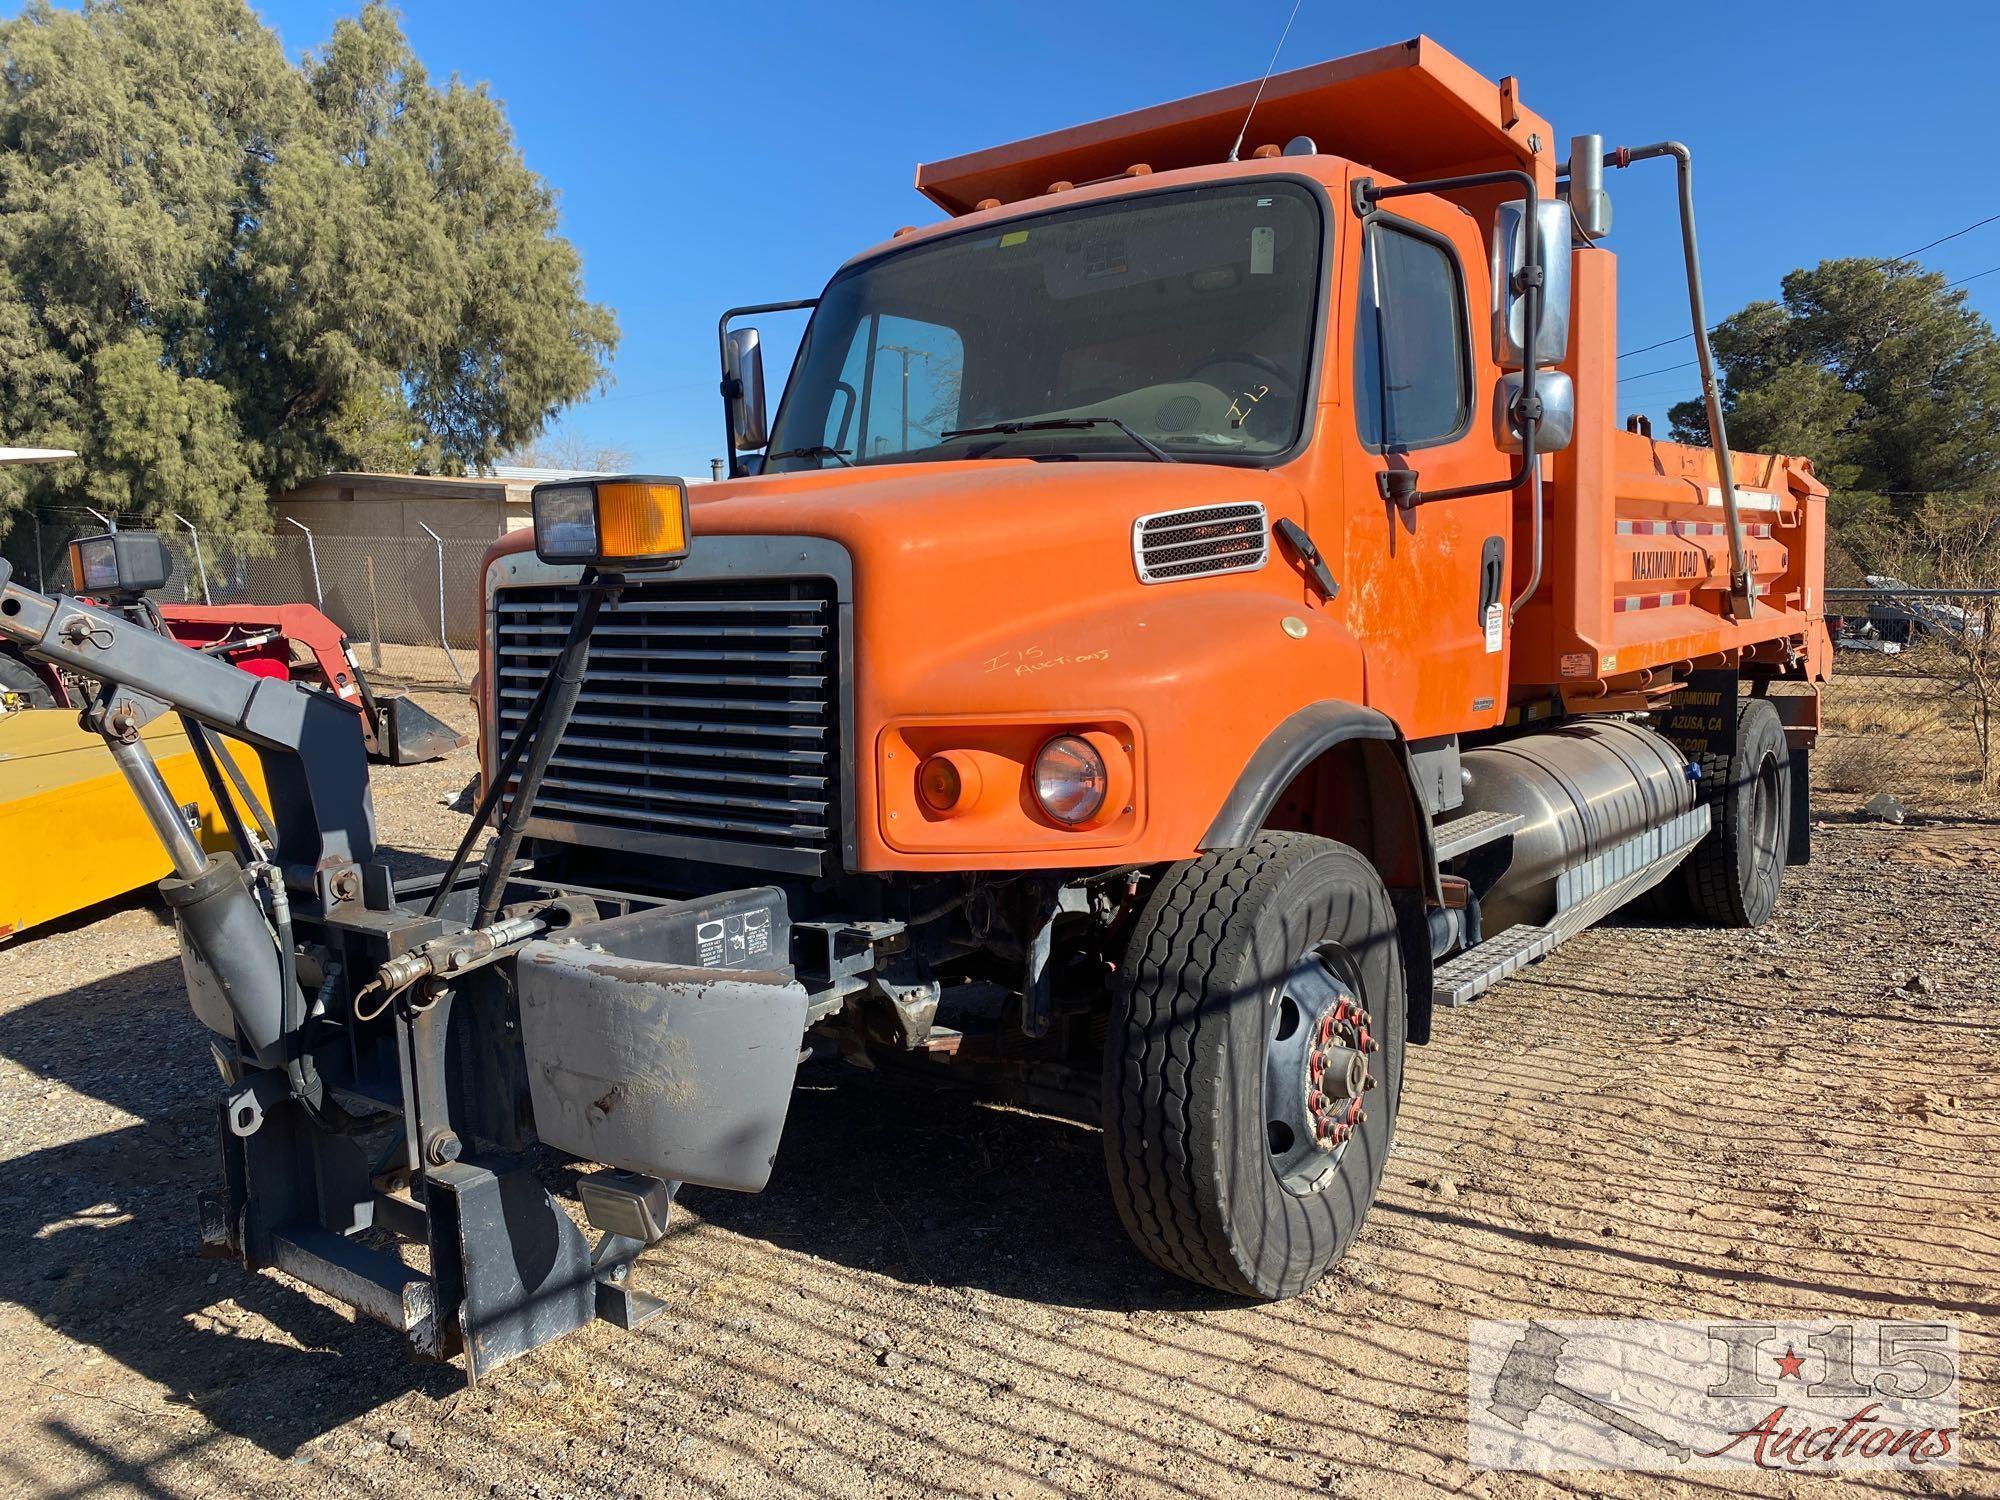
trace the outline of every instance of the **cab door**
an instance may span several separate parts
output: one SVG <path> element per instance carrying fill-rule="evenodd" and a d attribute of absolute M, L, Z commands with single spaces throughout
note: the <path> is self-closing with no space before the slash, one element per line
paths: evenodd
<path fill-rule="evenodd" d="M 1513 501 L 1510 491 L 1425 501 L 1424 494 L 1506 479 L 1513 461 L 1494 440 L 1490 404 L 1493 383 L 1483 241 L 1467 212 L 1439 200 L 1413 196 L 1354 224 L 1343 259 L 1347 314 L 1352 320 L 1350 383 L 1352 422 L 1345 479 L 1348 624 L 1365 651 L 1367 702 L 1394 717 L 1410 739 L 1490 727 L 1505 714 Z M 1417 504 L 1404 504 L 1385 493 L 1381 476 L 1390 470 L 1416 486 Z"/>

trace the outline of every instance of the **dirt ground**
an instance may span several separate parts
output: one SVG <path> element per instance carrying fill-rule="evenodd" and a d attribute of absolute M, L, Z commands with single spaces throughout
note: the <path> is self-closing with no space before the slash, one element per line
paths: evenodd
<path fill-rule="evenodd" d="M 637 1336 L 600 1324 L 467 1390 L 456 1373 L 407 1363 L 397 1342 L 282 1279 L 196 1259 L 194 1195 L 214 1174 L 211 1064 L 182 996 L 174 943 L 149 902 L 135 898 L 0 950 L 0 1365 L 0 1491 L 24 1495 L 743 1496 L 1109 1496 L 1731 1494 L 1740 1484 L 1587 1473 L 1547 1477 L 1471 1471 L 1465 1461 L 1466 1322 L 1477 1317 L 1924 1316 L 1959 1322 L 1967 1410 L 2000 1403 L 2000 1078 L 1992 913 L 2000 904 L 2000 821 L 1953 811 L 1895 827 L 1852 821 L 1831 798 L 1811 866 L 1790 871 L 1779 916 L 1752 935 L 1618 926 L 1589 933 L 1470 1008 L 1442 1015 L 1435 1044 L 1413 1052 L 1398 1143 L 1374 1215 L 1340 1270 L 1303 1298 L 1271 1307 L 1226 1303 L 1156 1274 L 1126 1243 L 1106 1196 L 1095 1133 L 830 1066 L 805 1073 L 770 1189 L 757 1198 L 688 1189 L 675 1233 L 646 1257 L 644 1279 L 672 1308 Z M 377 803 L 388 841 L 436 857 L 454 841 L 470 752 L 441 765 L 380 773 Z M 1853 1491 L 2000 1494 L 1995 1415 L 1968 1419 L 1964 1469 L 1849 1480 Z M 1832 1481 L 1769 1476 L 1763 1494 L 1833 1494 Z M 463 703 L 426 694 L 427 706 L 463 723 Z"/>

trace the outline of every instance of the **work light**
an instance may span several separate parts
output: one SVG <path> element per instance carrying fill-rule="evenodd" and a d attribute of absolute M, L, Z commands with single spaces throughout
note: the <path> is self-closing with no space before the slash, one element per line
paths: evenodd
<path fill-rule="evenodd" d="M 635 569 L 673 567 L 689 553 L 689 507 L 685 483 L 679 478 L 655 476 L 616 476 L 551 482 L 535 486 L 531 498 L 537 555 L 545 562 Z"/>
<path fill-rule="evenodd" d="M 172 574 L 171 557 L 158 534 L 144 531 L 125 531 L 78 538 L 69 544 L 72 587 L 76 593 L 134 597 L 164 586 Z"/>

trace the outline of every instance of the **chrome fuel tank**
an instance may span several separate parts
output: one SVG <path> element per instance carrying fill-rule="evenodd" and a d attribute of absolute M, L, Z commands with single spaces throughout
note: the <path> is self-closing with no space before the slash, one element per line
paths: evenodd
<path fill-rule="evenodd" d="M 1629 720 L 1587 720 L 1462 753 L 1466 797 L 1458 816 L 1485 811 L 1520 815 L 1524 821 L 1512 834 L 1512 858 L 1481 901 L 1481 926 L 1489 936 L 1513 925 L 1538 925 L 1606 885 L 1685 845 L 1696 821 L 1706 816 L 1685 755 L 1667 739 Z"/>

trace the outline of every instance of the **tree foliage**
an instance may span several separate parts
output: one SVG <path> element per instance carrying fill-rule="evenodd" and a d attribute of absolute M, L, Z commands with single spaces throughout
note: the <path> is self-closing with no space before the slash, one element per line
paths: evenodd
<path fill-rule="evenodd" d="M 83 463 L 0 471 L 0 522 L 21 503 L 79 503 L 149 521 L 172 511 L 220 531 L 267 530 L 266 495 L 335 469 L 463 473 L 534 439 L 555 413 L 599 385 L 618 333 L 610 311 L 585 299 L 577 253 L 558 233 L 553 193 L 524 163 L 500 105 L 481 87 L 431 84 L 388 8 L 373 2 L 295 65 L 243 0 L 87 0 L 79 13 L 36 0 L 0 29 L 0 441 L 78 449 Z"/>
<path fill-rule="evenodd" d="M 615 444 L 603 443 L 572 434 L 558 433 L 544 437 L 513 450 L 504 456 L 504 462 L 525 467 L 564 470 L 580 473 L 616 474 L 631 472 L 634 459 L 629 450 Z"/>
<path fill-rule="evenodd" d="M 1754 301 L 1716 328 L 1712 341 L 1725 383 L 1724 402 L 1732 448 L 1810 456 L 1829 486 L 1915 503 L 1920 496 L 1991 489 L 2000 479 L 2000 347 L 1990 326 L 1937 274 L 1908 261 L 1842 259 L 1791 272 L 1782 281 L 1782 302 Z M 1700 400 L 1675 405 L 1670 412 L 1675 440 L 1706 444 L 1707 428 Z"/>

